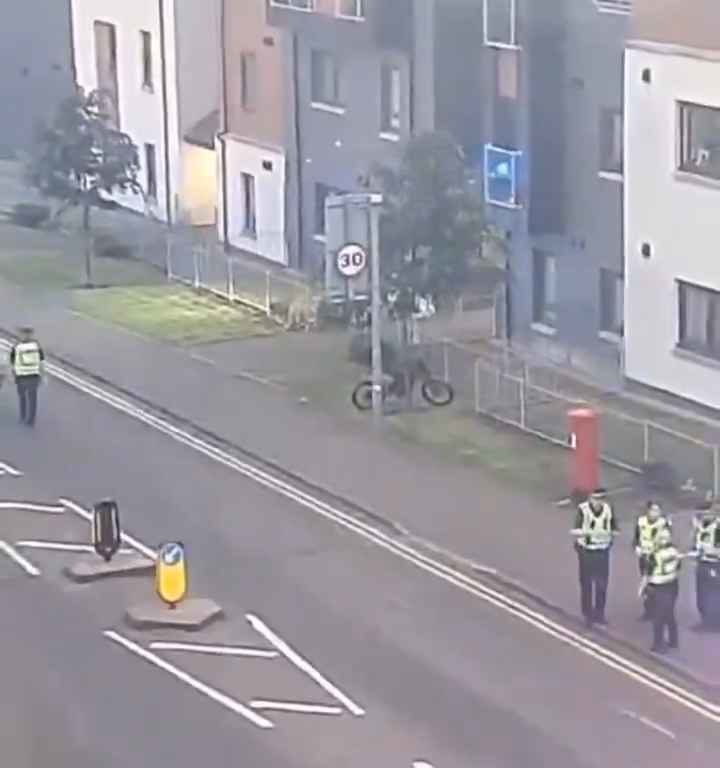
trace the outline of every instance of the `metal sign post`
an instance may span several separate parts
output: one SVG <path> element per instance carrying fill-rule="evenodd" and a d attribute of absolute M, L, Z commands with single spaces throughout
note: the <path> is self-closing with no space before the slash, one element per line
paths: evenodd
<path fill-rule="evenodd" d="M 383 380 L 381 335 L 381 313 L 382 305 L 381 298 L 380 275 L 379 221 L 382 202 L 382 195 L 370 195 L 370 211 L 371 289 L 371 319 L 372 369 L 372 398 L 373 420 L 376 426 L 381 426 L 383 414 Z"/>

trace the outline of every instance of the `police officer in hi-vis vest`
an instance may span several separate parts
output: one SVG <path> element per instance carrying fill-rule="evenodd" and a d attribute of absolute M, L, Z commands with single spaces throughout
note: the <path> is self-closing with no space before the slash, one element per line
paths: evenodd
<path fill-rule="evenodd" d="M 20 328 L 21 340 L 13 346 L 10 352 L 10 364 L 15 380 L 19 399 L 20 421 L 30 427 L 34 426 L 37 409 L 37 394 L 43 370 L 44 356 L 42 348 L 34 338 L 34 332 L 31 327 Z"/>
<path fill-rule="evenodd" d="M 696 574 L 696 603 L 700 618 L 700 629 L 710 624 L 710 614 L 717 611 L 711 611 L 710 601 L 713 597 L 712 593 L 714 577 L 714 573 L 720 570 L 720 516 L 709 502 L 707 508 L 702 510 L 695 518 L 693 522 L 693 530 L 692 553 L 697 559 Z"/>
<path fill-rule="evenodd" d="M 639 570 L 641 578 L 649 576 L 648 564 L 649 558 L 655 551 L 658 533 L 663 530 L 671 530 L 672 525 L 668 516 L 664 514 L 659 505 L 653 501 L 649 501 L 646 506 L 646 510 L 638 517 L 635 528 L 633 543 L 638 560 Z M 645 621 L 652 619 L 652 612 L 650 603 L 653 593 L 649 590 L 643 590 L 643 613 L 640 619 Z"/>
<path fill-rule="evenodd" d="M 653 639 L 652 652 L 663 653 L 669 648 L 674 649 L 678 647 L 678 629 L 675 614 L 675 607 L 678 595 L 678 579 L 682 560 L 682 556 L 672 543 L 672 537 L 669 529 L 663 529 L 657 533 L 656 549 L 648 558 L 647 590 L 651 595 L 653 627 Z M 667 643 L 664 635 L 667 628 Z"/>
<path fill-rule="evenodd" d="M 620 531 L 613 511 L 606 499 L 605 489 L 597 489 L 590 495 L 589 499 L 579 505 L 575 521 L 575 525 L 571 532 L 576 538 L 575 548 L 578 555 L 582 613 L 588 628 L 594 624 L 606 624 L 605 610 L 609 572 L 610 549 L 615 535 Z"/>

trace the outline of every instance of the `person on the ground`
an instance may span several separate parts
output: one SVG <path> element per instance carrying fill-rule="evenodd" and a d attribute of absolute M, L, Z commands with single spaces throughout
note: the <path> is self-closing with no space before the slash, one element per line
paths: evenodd
<path fill-rule="evenodd" d="M 678 628 L 675 613 L 675 607 L 679 591 L 678 580 L 682 557 L 678 550 L 672 545 L 672 536 L 669 529 L 664 529 L 658 532 L 656 549 L 648 558 L 647 590 L 651 595 L 653 626 L 653 642 L 651 650 L 656 653 L 664 653 L 669 648 L 675 650 L 678 646 Z M 665 635 L 667 629 L 667 641 Z"/>
<path fill-rule="evenodd" d="M 581 601 L 581 610 L 587 626 L 590 627 L 594 624 L 605 625 L 607 621 L 605 613 L 609 575 L 610 551 L 614 536 L 620 531 L 613 509 L 606 500 L 606 491 L 599 487 L 578 508 L 574 527 L 570 534 L 576 537 L 575 548 L 578 554 Z"/>
<path fill-rule="evenodd" d="M 709 505 L 707 509 L 702 510 L 695 518 L 693 522 L 693 530 L 692 553 L 697 558 L 696 571 L 696 605 L 700 618 L 699 629 L 705 628 L 710 622 L 710 601 L 712 597 L 712 583 L 714 579 L 713 573 L 720 567 L 720 519 L 716 509 Z M 714 599 L 720 599 L 720 595 L 716 595 Z"/>
<path fill-rule="evenodd" d="M 22 327 L 20 331 L 20 341 L 11 348 L 9 358 L 10 366 L 14 376 L 18 395 L 20 422 L 30 427 L 34 427 L 37 411 L 37 397 L 43 371 L 44 353 L 40 345 L 34 337 L 34 330 L 29 327 Z"/>
<path fill-rule="evenodd" d="M 649 558 L 655 550 L 658 532 L 666 529 L 671 530 L 671 522 L 669 517 L 664 514 L 658 503 L 648 500 L 645 511 L 637 518 L 633 540 L 633 544 L 638 560 L 639 571 L 641 579 L 646 579 L 649 574 L 648 565 Z M 642 590 L 643 598 L 643 612 L 640 620 L 646 621 L 652 619 L 652 614 L 650 602 L 652 595 L 651 590 Z"/>

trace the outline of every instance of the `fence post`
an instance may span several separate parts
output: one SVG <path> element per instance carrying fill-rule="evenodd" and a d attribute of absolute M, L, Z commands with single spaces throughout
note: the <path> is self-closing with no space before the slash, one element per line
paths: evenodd
<path fill-rule="evenodd" d="M 716 499 L 720 492 L 720 447 L 716 444 L 713 448 L 713 494 Z"/>
<path fill-rule="evenodd" d="M 442 343 L 443 355 L 443 374 L 445 383 L 450 381 L 449 372 L 449 360 L 448 343 L 446 339 L 443 339 Z"/>
<path fill-rule="evenodd" d="M 266 315 L 271 316 L 272 303 L 271 288 L 271 275 L 269 269 L 266 273 L 265 298 Z"/>
<path fill-rule="evenodd" d="M 480 358 L 477 358 L 474 365 L 474 391 L 475 409 L 475 413 L 480 413 Z"/>
<path fill-rule="evenodd" d="M 521 429 L 526 430 L 526 381 L 524 377 L 520 381 L 520 425 Z"/>
<path fill-rule="evenodd" d="M 650 460 L 650 452 L 649 448 L 650 432 L 650 427 L 649 423 L 646 419 L 643 423 L 643 463 L 648 464 Z"/>
<path fill-rule="evenodd" d="M 195 289 L 199 289 L 200 285 L 199 260 L 198 262 L 198 251 L 197 247 L 193 247 L 192 252 L 193 256 L 194 276 L 193 284 Z"/>

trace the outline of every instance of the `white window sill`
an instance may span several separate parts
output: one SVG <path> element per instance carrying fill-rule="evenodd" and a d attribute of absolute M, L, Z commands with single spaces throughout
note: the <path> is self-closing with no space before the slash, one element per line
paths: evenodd
<path fill-rule="evenodd" d="M 619 346 L 622 342 L 622 336 L 619 334 L 611 331 L 605 330 L 600 330 L 598 333 L 598 338 L 603 341 Z"/>
<path fill-rule="evenodd" d="M 674 177 L 677 182 L 688 183 L 713 189 L 720 190 L 720 179 L 717 179 L 690 172 L 685 170 L 677 169 L 674 173 Z"/>
<path fill-rule="evenodd" d="M 313 235 L 313 240 L 316 242 L 325 244 L 327 241 L 327 235 L 317 233 Z"/>
<path fill-rule="evenodd" d="M 344 115 L 346 111 L 346 107 L 320 102 L 312 101 L 311 104 L 312 109 L 340 116 Z"/>
<path fill-rule="evenodd" d="M 490 205 L 506 209 L 513 210 L 517 210 L 521 209 L 521 205 L 517 203 L 507 203 L 486 198 L 486 202 Z"/>
<path fill-rule="evenodd" d="M 337 19 L 358 23 L 363 23 L 367 20 L 365 16 L 352 15 L 337 13 L 336 16 Z"/>
<path fill-rule="evenodd" d="M 673 351 L 673 355 L 678 358 L 709 368 L 717 370 L 720 369 L 720 360 L 713 358 L 691 350 L 676 346 Z"/>
<path fill-rule="evenodd" d="M 550 337 L 556 336 L 558 330 L 541 322 L 535 322 L 531 324 L 531 329 L 535 332 L 542 335 Z"/>
<path fill-rule="evenodd" d="M 600 170 L 598 173 L 598 178 L 605 180 L 614 182 L 619 183 L 623 183 L 624 179 L 624 175 L 620 172 Z"/>
<path fill-rule="evenodd" d="M 518 44 L 514 43 L 506 43 L 497 41 L 493 41 L 485 40 L 483 44 L 485 47 L 498 49 L 505 50 L 513 50 L 518 51 L 522 49 Z"/>
<path fill-rule="evenodd" d="M 314 13 L 314 7 L 301 7 L 289 5 L 282 3 L 277 3 L 272 0 L 270 0 L 270 6 L 273 8 L 295 11 L 305 13 Z"/>
<path fill-rule="evenodd" d="M 397 133 L 389 131 L 381 131 L 379 134 L 379 138 L 385 141 L 394 142 L 396 143 L 400 141 L 400 135 Z"/>

